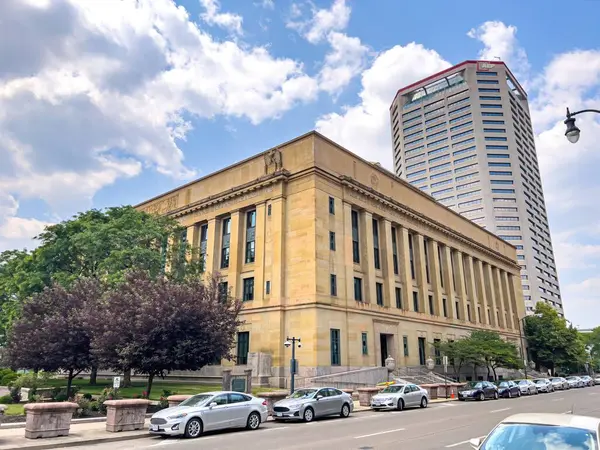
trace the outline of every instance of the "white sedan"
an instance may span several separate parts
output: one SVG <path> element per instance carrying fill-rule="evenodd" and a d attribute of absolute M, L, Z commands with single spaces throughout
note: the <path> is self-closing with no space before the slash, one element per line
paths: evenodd
<path fill-rule="evenodd" d="M 516 414 L 505 419 L 496 426 L 489 435 L 482 439 L 478 438 L 470 440 L 471 447 L 478 450 L 519 450 L 523 449 L 570 450 L 600 450 L 600 444 L 598 440 L 600 424 L 600 418 L 574 415 L 538 413 L 529 413 L 525 414 Z"/>
<path fill-rule="evenodd" d="M 154 414 L 150 421 L 149 434 L 170 436 L 175 435 L 182 435 L 189 438 L 198 438 L 203 432 L 230 428 L 241 428 L 245 427 L 251 430 L 258 429 L 261 423 L 266 421 L 268 416 L 267 401 L 251 395 L 237 392 L 220 391 L 194 395 L 177 406 L 164 409 Z"/>

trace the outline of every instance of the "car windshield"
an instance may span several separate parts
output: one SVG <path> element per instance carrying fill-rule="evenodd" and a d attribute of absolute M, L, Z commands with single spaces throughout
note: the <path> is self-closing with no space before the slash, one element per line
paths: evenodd
<path fill-rule="evenodd" d="M 528 384 L 528 380 L 522 380 L 518 383 L 521 385 L 524 385 Z"/>
<path fill-rule="evenodd" d="M 315 389 L 299 389 L 294 392 L 290 397 L 290 398 L 297 399 L 305 399 L 310 398 L 315 394 L 317 390 Z"/>
<path fill-rule="evenodd" d="M 404 385 L 390 385 L 383 390 L 382 393 L 396 393 L 401 392 L 404 387 Z"/>
<path fill-rule="evenodd" d="M 193 407 L 200 406 L 206 403 L 209 399 L 213 398 L 213 395 L 201 394 L 199 395 L 195 395 L 183 401 L 179 406 L 184 406 Z"/>
<path fill-rule="evenodd" d="M 539 380 L 535 380 L 533 381 L 537 384 L 541 384 L 545 383 L 545 380 L 541 379 L 537 379 Z"/>
<path fill-rule="evenodd" d="M 501 382 L 497 385 L 500 387 L 509 387 L 509 383 L 507 382 Z"/>
<path fill-rule="evenodd" d="M 485 441 L 480 450 L 500 450 L 535 449 L 542 448 L 548 450 L 598 450 L 597 443 L 596 433 L 582 429 L 570 427 L 564 427 L 545 425 L 523 424 L 501 424 L 495 429 Z"/>
<path fill-rule="evenodd" d="M 554 378 L 553 377 L 552 382 L 560 382 L 563 381 L 559 378 Z"/>
<path fill-rule="evenodd" d="M 567 380 L 578 380 L 578 377 L 572 376 L 570 377 L 568 377 Z"/>
<path fill-rule="evenodd" d="M 482 387 L 482 383 L 480 382 L 476 382 L 470 381 L 472 382 L 468 382 L 465 386 L 465 388 L 470 389 L 481 389 Z"/>

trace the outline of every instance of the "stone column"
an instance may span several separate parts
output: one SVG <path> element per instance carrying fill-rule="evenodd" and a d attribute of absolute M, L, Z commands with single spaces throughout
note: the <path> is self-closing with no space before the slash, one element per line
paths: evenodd
<path fill-rule="evenodd" d="M 222 390 L 225 391 L 230 391 L 231 389 L 232 373 L 232 369 L 228 368 L 224 368 L 226 369 L 222 369 Z"/>
<path fill-rule="evenodd" d="M 206 261 L 204 269 L 206 274 L 211 274 L 218 270 L 220 251 L 219 245 L 220 241 L 220 233 L 221 231 L 220 222 L 214 218 L 209 220 L 208 220 L 206 256 Z"/>
<path fill-rule="evenodd" d="M 284 255 L 285 233 L 284 227 L 285 221 L 285 200 L 282 196 L 271 201 L 271 220 L 270 224 L 271 228 L 272 255 L 271 282 L 271 293 L 270 298 L 272 303 L 285 304 L 284 293 L 284 284 L 285 270 Z"/>
<path fill-rule="evenodd" d="M 440 270 L 439 250 L 438 243 L 433 240 L 429 241 L 430 271 L 431 283 L 434 299 L 434 314 L 438 316 L 443 316 L 442 293 L 442 280 Z"/>
<path fill-rule="evenodd" d="M 499 310 L 500 319 L 499 326 L 503 328 L 509 328 L 508 324 L 510 320 L 507 316 L 508 306 L 506 302 L 507 298 L 503 291 L 501 278 L 500 271 L 497 267 L 493 267 L 492 270 L 493 281 L 494 289 L 496 293 L 496 303 Z"/>
<path fill-rule="evenodd" d="M 363 279 L 364 299 L 365 303 L 372 303 L 376 304 L 375 273 L 374 260 L 374 245 L 372 221 L 373 218 L 371 212 L 363 211 L 360 215 L 359 219 L 361 236 L 363 244 L 361 246 L 361 260 L 360 264 L 363 272 Z"/>
<path fill-rule="evenodd" d="M 475 323 L 479 324 L 484 323 L 485 310 L 484 310 L 477 290 L 474 264 L 473 259 L 470 255 L 466 255 L 466 260 L 459 251 L 456 257 L 460 256 L 461 262 L 465 264 L 464 268 L 466 277 L 466 292 L 470 299 L 473 310 L 472 312 L 475 319 Z M 479 315 L 479 309 L 481 309 L 481 318 Z"/>
<path fill-rule="evenodd" d="M 487 300 L 485 282 L 483 272 L 483 266 L 481 260 L 476 260 L 473 265 L 474 267 L 474 273 L 475 283 L 477 290 L 477 294 L 481 307 L 482 319 L 482 323 L 486 325 L 491 326 L 490 320 L 492 312 L 488 313 L 489 309 L 488 298 Z"/>
<path fill-rule="evenodd" d="M 384 293 L 385 291 L 384 305 L 388 307 L 395 303 L 395 285 L 396 275 L 394 274 L 393 255 L 392 226 L 389 220 L 386 219 L 382 221 L 383 225 L 383 229 L 380 238 L 380 249 L 384 279 Z"/>
<path fill-rule="evenodd" d="M 501 283 L 503 294 L 504 300 L 505 298 L 506 309 L 508 313 L 509 320 L 507 326 L 512 329 L 517 329 L 519 323 L 515 323 L 515 312 L 513 308 L 513 303 L 512 298 L 510 292 L 507 272 L 501 269 L 500 273 Z"/>
<path fill-rule="evenodd" d="M 468 298 L 467 300 L 468 294 L 467 286 L 465 282 L 465 269 L 463 263 L 463 256 L 462 252 L 456 251 L 454 256 L 455 260 L 454 266 L 456 271 L 454 277 L 456 288 L 456 294 L 459 300 L 459 304 L 465 321 L 469 321 L 469 315 L 467 310 Z M 471 310 L 471 316 L 470 321 L 475 323 L 474 315 L 476 315 L 476 311 Z M 449 259 L 453 257 L 450 253 Z"/>
<path fill-rule="evenodd" d="M 482 268 L 486 297 L 490 311 L 491 321 L 491 325 L 495 327 L 501 326 L 498 320 L 499 315 L 499 310 L 497 306 L 496 299 L 496 295 L 494 287 L 494 283 L 491 266 L 487 263 L 482 263 Z"/>
<path fill-rule="evenodd" d="M 252 394 L 252 369 L 245 369 L 244 372 L 245 379 L 246 381 L 245 386 L 246 384 L 246 393 L 251 394 Z"/>
<path fill-rule="evenodd" d="M 415 254 L 415 268 L 418 286 L 419 298 L 419 312 L 427 312 L 426 301 L 428 293 L 428 287 L 425 262 L 424 236 L 420 234 L 413 234 L 413 251 Z"/>
<path fill-rule="evenodd" d="M 409 234 L 407 228 L 401 227 L 399 230 L 399 256 L 398 254 L 399 262 L 399 272 L 402 285 L 402 306 L 404 310 L 413 311 L 412 300 L 413 282 L 410 265 Z"/>
<path fill-rule="evenodd" d="M 199 243 L 199 228 L 198 224 L 194 224 L 186 229 L 186 241 L 190 246 L 191 250 L 191 254 L 187 255 L 188 262 L 192 257 L 196 258 L 198 257 Z"/>
<path fill-rule="evenodd" d="M 254 297 L 255 301 L 263 301 L 265 293 L 264 264 L 265 250 L 264 252 L 265 238 L 266 207 L 265 203 L 256 204 L 256 215 L 255 238 L 255 251 L 254 274 L 254 280 L 255 284 L 254 291 Z M 245 238 L 244 240 L 244 247 L 245 245 Z"/>

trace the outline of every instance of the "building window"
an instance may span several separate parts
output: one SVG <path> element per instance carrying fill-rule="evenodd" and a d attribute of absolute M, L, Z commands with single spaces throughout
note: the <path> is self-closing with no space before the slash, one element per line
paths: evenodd
<path fill-rule="evenodd" d="M 396 304 L 396 308 L 401 309 L 402 309 L 401 289 L 400 287 L 396 287 L 395 290 L 395 296 Z"/>
<path fill-rule="evenodd" d="M 237 340 L 236 365 L 246 365 L 248 361 L 249 346 L 249 342 L 250 332 L 237 332 Z"/>
<path fill-rule="evenodd" d="M 270 204 L 268 205 L 267 206 L 267 216 L 271 216 L 271 204 Z"/>
<path fill-rule="evenodd" d="M 481 323 L 482 322 L 481 313 L 481 309 L 479 305 L 477 308 L 478 317 L 478 321 Z"/>
<path fill-rule="evenodd" d="M 436 365 L 440 365 L 442 363 L 441 356 L 441 352 L 439 346 L 441 342 L 441 340 L 439 339 L 434 339 L 434 349 L 435 363 Z"/>
<path fill-rule="evenodd" d="M 410 263 L 411 275 L 412 279 L 415 279 L 415 268 L 414 261 L 413 240 L 413 235 L 409 233 L 408 235 L 409 247 L 409 253 Z"/>
<path fill-rule="evenodd" d="M 331 231 L 329 233 L 329 242 L 331 252 L 336 250 L 336 243 L 335 236 L 335 232 Z"/>
<path fill-rule="evenodd" d="M 376 219 L 373 219 L 372 222 L 373 233 L 374 251 L 374 263 L 375 269 L 380 270 L 381 268 L 380 260 L 379 241 L 379 231 L 378 227 L 379 223 Z"/>
<path fill-rule="evenodd" d="M 351 211 L 352 232 L 353 252 L 353 262 L 359 265 L 360 261 L 359 235 L 359 228 L 358 211 Z"/>
<path fill-rule="evenodd" d="M 271 290 L 271 283 L 270 281 L 266 281 L 265 286 L 265 292 L 268 296 L 270 294 Z"/>
<path fill-rule="evenodd" d="M 413 291 L 413 307 L 415 312 L 419 312 L 419 304 L 418 293 L 417 291 Z"/>
<path fill-rule="evenodd" d="M 243 279 L 243 301 L 252 301 L 254 298 L 254 279 L 255 278 L 252 277 Z"/>
<path fill-rule="evenodd" d="M 330 274 L 330 295 L 333 296 L 337 296 L 337 276 L 334 274 Z"/>
<path fill-rule="evenodd" d="M 442 299 L 443 305 L 443 313 L 444 317 L 448 317 L 447 306 L 447 299 L 445 298 Z"/>
<path fill-rule="evenodd" d="M 394 274 L 397 275 L 399 274 L 399 266 L 398 259 L 397 244 L 396 229 L 395 227 L 391 227 L 392 239 L 392 244 L 393 262 L 393 266 Z"/>
<path fill-rule="evenodd" d="M 434 310 L 433 296 L 432 295 L 428 295 L 429 309 L 431 315 L 434 315 L 435 311 Z"/>
<path fill-rule="evenodd" d="M 222 239 L 221 262 L 221 268 L 229 268 L 230 245 L 231 223 L 231 218 L 226 218 L 222 220 Z"/>
<path fill-rule="evenodd" d="M 467 311 L 468 321 L 470 322 L 472 320 L 471 317 L 471 311 L 470 304 L 467 304 Z"/>
<path fill-rule="evenodd" d="M 253 263 L 255 260 L 255 240 L 256 218 L 256 210 L 246 212 L 246 244 L 245 263 Z"/>
<path fill-rule="evenodd" d="M 340 351 L 340 329 L 330 329 L 330 338 L 331 360 L 331 366 L 337 366 L 341 364 L 340 357 L 341 352 Z"/>
<path fill-rule="evenodd" d="M 208 224 L 204 224 L 200 226 L 200 234 L 199 253 L 199 257 L 204 269 L 206 265 L 207 249 L 208 229 Z"/>
<path fill-rule="evenodd" d="M 331 214 L 335 214 L 335 201 L 333 197 L 329 197 L 329 213 Z"/>
<path fill-rule="evenodd" d="M 364 355 L 368 355 L 368 349 L 367 332 L 362 332 L 361 340 L 362 348 L 362 354 Z"/>
<path fill-rule="evenodd" d="M 361 302 L 363 301 L 362 290 L 362 279 L 360 278 L 355 277 L 354 280 L 354 296 L 355 300 Z"/>
<path fill-rule="evenodd" d="M 418 341 L 419 357 L 419 361 L 420 365 L 425 365 L 426 361 L 426 351 L 425 347 L 426 343 L 425 342 L 425 338 L 419 336 Z"/>
<path fill-rule="evenodd" d="M 228 294 L 228 282 L 224 281 L 226 282 L 220 282 L 218 285 L 218 290 L 219 296 L 221 301 L 224 302 L 227 300 Z"/>
<path fill-rule="evenodd" d="M 424 239 L 424 256 L 425 260 L 426 278 L 427 283 L 430 283 L 430 279 L 429 260 L 429 254 L 428 247 L 429 247 L 428 243 L 429 243 L 427 239 Z"/>
<path fill-rule="evenodd" d="M 459 301 L 456 301 L 455 304 L 456 313 L 456 317 L 459 321 L 461 319 L 460 314 L 460 310 Z"/>
<path fill-rule="evenodd" d="M 383 292 L 383 284 L 381 283 L 376 283 L 376 295 L 377 305 L 382 306 L 384 305 Z"/>

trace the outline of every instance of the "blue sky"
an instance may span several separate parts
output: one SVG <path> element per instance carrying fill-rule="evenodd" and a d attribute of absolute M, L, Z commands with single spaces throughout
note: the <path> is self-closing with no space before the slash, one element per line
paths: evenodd
<path fill-rule="evenodd" d="M 577 20 L 566 16 L 564 4 L 554 0 L 519 2 L 431 1 L 426 3 L 379 0 L 295 0 L 138 0 L 3 0 L 0 4 L 0 17 L 10 18 L 0 32 L 0 250 L 36 245 L 32 239 L 46 224 L 62 220 L 83 209 L 138 202 L 315 128 L 362 156 L 392 168 L 387 110 L 397 88 L 468 58 L 503 58 L 528 91 L 566 315 L 574 324 L 585 327 L 600 325 L 600 211 L 595 202 L 600 192 L 597 174 L 600 167 L 600 120 L 590 116 L 577 119 L 583 134 L 577 146 L 565 142 L 563 120 L 565 106 L 600 108 L 600 2 L 588 0 L 570 2 L 569 10 L 577 12 Z"/>

